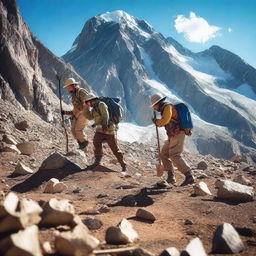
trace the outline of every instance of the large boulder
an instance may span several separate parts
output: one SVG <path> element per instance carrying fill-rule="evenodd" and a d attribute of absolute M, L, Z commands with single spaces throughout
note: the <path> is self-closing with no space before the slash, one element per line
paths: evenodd
<path fill-rule="evenodd" d="M 17 233 L 13 234 L 6 238 L 2 240 L 0 240 L 0 251 L 1 255 L 16 256 L 20 255 L 20 256 L 24 255 L 29 256 L 42 256 L 42 253 L 40 247 L 38 236 L 38 227 L 34 225 L 30 227 L 28 227 L 24 230 L 22 230 Z"/>
<path fill-rule="evenodd" d="M 139 208 L 136 213 L 136 217 L 137 217 L 141 219 L 150 221 L 154 222 L 156 219 L 153 213 L 150 212 L 142 208 Z"/>
<path fill-rule="evenodd" d="M 42 206 L 43 210 L 42 214 L 41 215 L 42 219 L 40 223 L 41 226 L 49 226 L 68 225 L 72 225 L 74 217 L 75 217 L 75 211 L 73 205 L 70 204 L 68 200 L 58 200 L 54 198 L 52 198 Z"/>
<path fill-rule="evenodd" d="M 228 223 L 224 223 L 217 228 L 214 234 L 212 248 L 212 252 L 216 254 L 220 253 L 221 254 L 236 254 L 241 252 L 245 249 L 243 243 L 240 238 L 239 235 L 232 225 Z"/>
<path fill-rule="evenodd" d="M 0 233 L 16 231 L 39 223 L 41 219 L 40 215 L 43 209 L 37 203 L 30 199 L 21 198 L 20 201 L 14 193 L 9 193 L 5 199 L 3 204 L 0 207 L 0 216 L 3 216 L 0 220 Z"/>
<path fill-rule="evenodd" d="M 232 200 L 237 201 L 253 201 L 254 199 L 254 191 L 253 187 L 246 186 L 229 180 L 218 180 L 215 184 L 218 189 L 217 192 L 217 198 L 224 199 Z"/>
<path fill-rule="evenodd" d="M 58 169 L 62 168 L 67 164 L 68 160 L 60 154 L 59 153 L 55 153 L 51 155 L 46 159 L 44 160 L 40 168 L 41 169 Z"/>

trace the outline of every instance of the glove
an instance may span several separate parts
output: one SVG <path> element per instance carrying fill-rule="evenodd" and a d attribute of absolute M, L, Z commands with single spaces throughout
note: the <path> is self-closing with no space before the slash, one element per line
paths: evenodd
<path fill-rule="evenodd" d="M 153 116 L 152 121 L 155 125 L 157 120 L 155 117 L 154 118 Z"/>
<path fill-rule="evenodd" d="M 64 115 L 73 115 L 73 112 L 72 111 L 68 111 L 62 110 L 61 114 Z"/>
<path fill-rule="evenodd" d="M 102 125 L 102 129 L 104 132 L 107 131 L 107 127 L 108 129 L 107 125 Z"/>

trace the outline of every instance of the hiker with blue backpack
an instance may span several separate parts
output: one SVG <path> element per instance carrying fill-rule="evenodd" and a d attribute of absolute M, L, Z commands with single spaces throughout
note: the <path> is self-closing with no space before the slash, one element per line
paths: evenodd
<path fill-rule="evenodd" d="M 95 167 L 100 164 L 103 155 L 102 144 L 103 142 L 107 142 L 107 143 L 120 164 L 122 168 L 122 172 L 126 172 L 126 164 L 123 158 L 123 153 L 119 149 L 117 144 L 116 133 L 118 126 L 118 122 L 120 121 L 121 117 L 120 109 L 120 105 L 116 103 L 113 99 L 116 98 L 102 97 L 103 98 L 98 97 L 92 93 L 89 93 L 85 99 L 85 103 L 87 107 L 84 108 L 84 116 L 89 120 L 94 120 L 94 126 L 96 130 L 93 140 L 95 160 L 92 166 Z"/>
<path fill-rule="evenodd" d="M 185 104 L 181 103 L 175 106 L 170 103 L 165 101 L 167 97 L 165 97 L 160 94 L 156 94 L 151 97 L 151 107 L 156 111 L 161 113 L 161 118 L 159 119 L 154 118 L 153 121 L 157 127 L 165 127 L 168 138 L 161 150 L 160 157 L 163 163 L 164 169 L 167 173 L 167 179 L 166 181 L 170 184 L 175 184 L 176 180 L 174 174 L 174 169 L 173 165 L 178 168 L 179 171 L 185 175 L 185 179 L 180 186 L 184 186 L 195 183 L 195 180 L 191 171 L 191 169 L 183 159 L 181 156 L 184 146 L 185 136 L 191 134 L 191 130 L 192 124 L 190 114 L 186 116 L 182 114 L 187 110 Z M 184 117 L 185 118 L 190 117 L 190 123 L 186 128 L 186 122 L 184 121 L 185 126 L 183 127 L 181 126 Z"/>

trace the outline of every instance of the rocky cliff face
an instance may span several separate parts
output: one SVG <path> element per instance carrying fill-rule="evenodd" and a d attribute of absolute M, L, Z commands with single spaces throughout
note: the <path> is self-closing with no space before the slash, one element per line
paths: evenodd
<path fill-rule="evenodd" d="M 122 11 L 118 11 L 111 13 L 106 13 L 89 20 L 75 41 L 71 50 L 62 57 L 74 66 L 80 75 L 88 81 L 93 88 L 99 95 L 120 96 L 126 111 L 127 120 L 143 125 L 151 124 L 151 110 L 149 106 L 149 98 L 153 93 L 160 92 L 166 95 L 171 102 L 184 101 L 189 105 L 195 116 L 195 126 L 199 128 L 200 120 L 206 121 L 219 135 L 218 139 L 210 136 L 220 148 L 222 153 L 227 157 L 225 148 L 233 149 L 237 147 L 240 152 L 250 147 L 253 152 L 256 147 L 256 114 L 252 109 L 256 102 L 227 89 L 235 82 L 237 86 L 246 81 L 250 86 L 254 86 L 250 79 L 255 71 L 252 67 L 241 64 L 243 68 L 247 68 L 251 76 L 246 76 L 246 80 L 242 80 L 243 69 L 238 75 L 240 67 L 236 61 L 226 62 L 230 57 L 228 51 L 224 61 L 221 57 L 224 53 L 219 53 L 215 46 L 203 54 L 195 54 L 181 46 L 178 42 L 171 38 L 167 40 L 147 23 L 132 16 Z M 216 147 L 206 147 L 209 136 L 203 137 L 195 133 L 194 141 L 198 150 L 203 153 L 216 155 Z M 234 147 L 234 140 L 239 146 Z M 227 128 L 224 133 L 222 127 Z M 219 51 L 226 52 L 223 49 Z"/>
<path fill-rule="evenodd" d="M 8 102 L 15 104 L 19 108 L 31 109 L 38 113 L 44 119 L 50 121 L 54 118 L 56 110 L 58 106 L 57 92 L 58 86 L 56 78 L 56 73 L 62 75 L 63 80 L 70 76 L 72 76 L 81 81 L 83 87 L 88 88 L 87 84 L 74 70 L 71 66 L 66 64 L 62 59 L 55 56 L 47 49 L 34 37 L 18 12 L 18 8 L 14 0 L 0 2 L 0 63 L 0 97 Z"/>
<path fill-rule="evenodd" d="M 213 46 L 206 51 L 199 53 L 205 56 L 209 56 L 213 57 L 222 69 L 226 72 L 232 74 L 233 77 L 238 81 L 231 83 L 230 82 L 230 86 L 234 88 L 238 87 L 241 83 L 246 83 L 251 86 L 251 88 L 256 94 L 256 70 L 251 66 L 245 62 L 238 56 L 233 53 L 218 46 Z"/>

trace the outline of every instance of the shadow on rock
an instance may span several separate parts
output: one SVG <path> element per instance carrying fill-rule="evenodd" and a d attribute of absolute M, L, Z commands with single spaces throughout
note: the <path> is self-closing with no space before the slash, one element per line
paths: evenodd
<path fill-rule="evenodd" d="M 60 180 L 71 174 L 82 171 L 81 170 L 81 168 L 77 165 L 69 161 L 68 161 L 66 165 L 63 168 L 59 169 L 39 169 L 37 172 L 21 183 L 17 184 L 11 188 L 11 190 L 17 192 L 22 193 L 27 192 L 36 188 L 42 184 L 42 183 L 51 179 L 52 178 L 56 178 Z"/>

